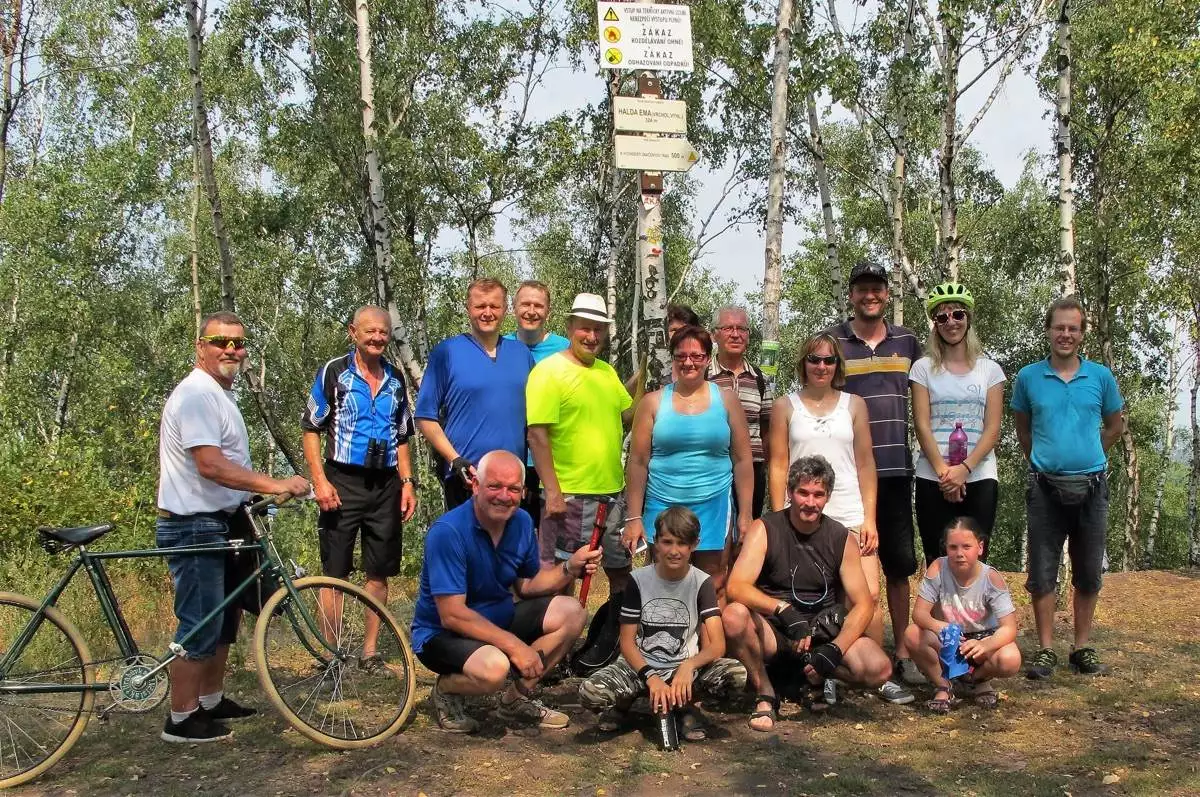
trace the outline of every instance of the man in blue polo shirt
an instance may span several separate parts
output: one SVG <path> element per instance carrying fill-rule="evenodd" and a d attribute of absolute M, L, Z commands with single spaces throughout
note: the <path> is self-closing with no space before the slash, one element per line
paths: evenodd
<path fill-rule="evenodd" d="M 1026 494 L 1028 529 L 1028 574 L 1026 588 L 1030 592 L 1040 647 L 1027 668 L 1028 678 L 1048 679 L 1059 661 L 1052 647 L 1057 577 L 1063 546 L 1067 542 L 1073 570 L 1074 644 L 1068 660 L 1074 672 L 1092 676 L 1105 671 L 1096 651 L 1088 644 L 1101 585 L 1106 540 L 1108 499 L 1106 450 L 1122 436 L 1124 400 L 1109 368 L 1078 355 L 1087 324 L 1081 303 L 1073 296 L 1056 300 L 1047 311 L 1045 325 L 1051 350 L 1050 357 L 1023 367 L 1016 378 L 1011 404 L 1018 440 L 1030 464 Z"/>
<path fill-rule="evenodd" d="M 304 451 L 320 512 L 318 525 L 322 571 L 327 576 L 346 579 L 352 571 L 354 546 L 361 530 L 361 563 L 367 591 L 387 605 L 388 578 L 399 574 L 402 550 L 402 521 L 411 518 L 417 502 L 408 444 L 414 433 L 403 373 L 383 358 L 391 336 L 391 318 L 385 309 L 369 305 L 357 309 L 347 329 L 353 345 L 349 353 L 327 362 L 317 373 L 301 421 Z M 368 670 L 383 670 L 383 662 L 375 650 L 379 624 L 368 614 L 361 667 Z M 336 595 L 325 589 L 320 597 L 328 612 L 334 615 Z M 321 436 L 328 438 L 323 453 Z"/>
<path fill-rule="evenodd" d="M 524 459 L 527 451 L 525 419 L 525 385 L 534 361 L 528 347 L 520 342 L 501 338 L 499 331 L 507 310 L 507 290 L 503 284 L 493 279 L 476 279 L 467 288 L 467 303 L 470 331 L 443 341 L 432 349 L 417 398 L 415 415 L 417 426 L 444 463 L 440 471 L 447 510 L 455 507 L 470 499 L 477 464 L 486 451 L 504 450 Z"/>
<path fill-rule="evenodd" d="M 506 335 L 505 339 L 518 340 L 528 347 L 533 358 L 535 365 L 551 355 L 567 349 L 570 343 L 566 337 L 547 331 L 546 326 L 549 317 L 551 297 L 549 288 L 545 283 L 528 279 L 520 284 L 515 294 L 513 306 L 517 322 L 517 333 Z M 541 485 L 530 450 L 526 460 L 526 493 L 521 506 L 532 518 L 536 529 L 540 522 L 542 504 L 541 497 Z"/>
<path fill-rule="evenodd" d="M 569 725 L 568 715 L 550 708 L 530 694 L 545 673 L 551 671 L 579 636 L 586 618 L 585 610 L 575 598 L 558 594 L 584 573 L 593 573 L 603 552 L 582 547 L 560 565 L 541 569 L 538 542 L 530 516 L 518 507 L 524 487 L 524 461 L 503 450 L 485 454 L 478 463 L 473 498 L 438 518 L 428 531 L 411 636 L 417 659 L 439 676 L 430 697 L 438 727 L 447 732 L 470 733 L 479 725 L 465 713 L 462 696 L 491 694 L 504 690 L 497 711 L 504 721 L 560 729 Z M 505 690 L 511 672 L 514 678 Z"/>
<path fill-rule="evenodd" d="M 877 263 L 861 261 L 850 270 L 849 295 L 854 317 L 825 331 L 837 339 L 846 362 L 845 391 L 862 397 L 867 404 L 878 483 L 875 522 L 878 535 L 878 557 L 884 574 L 895 647 L 895 671 L 901 680 L 888 680 L 878 692 L 883 699 L 896 704 L 911 703 L 915 696 L 900 683 L 919 684 L 925 681 L 905 649 L 904 634 L 909 623 L 910 591 L 909 579 L 916 571 L 912 501 L 912 460 L 908 442 L 908 371 L 922 355 L 918 340 L 909 329 L 886 322 L 885 315 L 890 296 L 887 271 Z M 877 614 L 866 633 L 882 646 L 883 639 L 882 616 Z"/>

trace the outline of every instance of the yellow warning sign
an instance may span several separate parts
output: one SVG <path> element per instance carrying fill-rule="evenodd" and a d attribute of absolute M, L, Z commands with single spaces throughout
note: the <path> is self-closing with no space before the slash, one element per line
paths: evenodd
<path fill-rule="evenodd" d="M 608 48 L 605 53 L 605 59 L 610 64 L 620 64 L 622 60 L 622 55 L 620 50 L 616 48 Z"/>
<path fill-rule="evenodd" d="M 689 164 L 695 164 L 698 160 L 698 155 L 694 150 L 688 156 L 687 160 Z"/>
<path fill-rule="evenodd" d="M 605 28 L 603 36 L 608 43 L 615 43 L 621 40 L 621 32 L 618 28 L 611 26 Z"/>
<path fill-rule="evenodd" d="M 609 22 L 615 22 L 619 21 L 619 18 L 615 11 L 612 7 L 609 7 L 606 13 L 603 18 L 604 21 Z"/>

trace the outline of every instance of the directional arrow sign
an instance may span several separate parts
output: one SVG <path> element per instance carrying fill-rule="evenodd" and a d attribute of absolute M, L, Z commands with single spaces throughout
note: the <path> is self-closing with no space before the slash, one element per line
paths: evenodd
<path fill-rule="evenodd" d="M 686 133 L 686 102 L 678 100 L 667 100 L 652 98 L 618 96 L 614 98 L 614 122 L 616 130 L 639 132 L 666 133 Z"/>
<path fill-rule="evenodd" d="M 693 44 L 689 6 L 682 5 L 598 1 L 597 6 L 598 36 L 602 68 L 628 70 L 693 71 Z"/>
<path fill-rule="evenodd" d="M 614 135 L 614 140 L 616 167 L 621 169 L 649 171 L 687 172 L 698 162 L 700 156 L 685 138 L 654 138 L 625 135 Z"/>

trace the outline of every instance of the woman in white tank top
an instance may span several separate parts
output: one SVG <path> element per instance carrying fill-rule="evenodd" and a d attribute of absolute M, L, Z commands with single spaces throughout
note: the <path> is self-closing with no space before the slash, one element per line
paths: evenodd
<path fill-rule="evenodd" d="M 861 397 L 839 390 L 845 383 L 845 361 L 836 340 L 830 334 L 822 333 L 809 338 L 799 350 L 795 368 L 802 388 L 776 400 L 773 406 L 770 427 L 769 493 L 772 509 L 779 512 L 788 504 L 787 473 L 792 462 L 805 455 L 820 455 L 829 461 L 835 471 L 835 483 L 824 513 L 845 526 L 858 537 L 863 570 L 877 610 L 867 633 L 876 642 L 882 643 L 882 616 L 878 606 L 880 567 L 877 554 L 878 538 L 875 523 L 877 480 L 866 404 Z"/>

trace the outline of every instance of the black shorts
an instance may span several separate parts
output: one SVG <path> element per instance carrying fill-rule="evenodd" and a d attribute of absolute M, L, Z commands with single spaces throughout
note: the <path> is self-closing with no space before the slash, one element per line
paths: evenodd
<path fill-rule="evenodd" d="M 324 575 L 346 579 L 353 570 L 354 545 L 361 529 L 362 539 L 361 570 L 369 577 L 385 578 L 399 574 L 402 549 L 402 536 L 399 475 L 395 469 L 372 469 L 326 461 L 325 466 L 326 476 L 337 491 L 341 502 L 340 508 L 321 512 L 318 521 L 322 570 Z"/>
<path fill-rule="evenodd" d="M 758 520 L 763 512 L 766 496 L 767 474 L 767 463 L 762 461 L 756 461 L 752 463 L 753 475 L 753 494 L 751 511 L 752 519 Z M 736 488 L 732 493 L 732 506 L 736 517 L 740 512 L 737 499 Z"/>
<path fill-rule="evenodd" d="M 466 662 L 475 652 L 488 644 L 479 640 L 468 638 L 451 631 L 444 630 L 424 643 L 420 652 L 415 655 L 424 666 L 435 673 L 442 675 L 462 673 Z M 526 643 L 532 643 L 544 635 L 544 617 L 554 596 L 547 596 L 535 599 L 516 602 L 512 623 L 505 629 Z"/>
<path fill-rule="evenodd" d="M 451 474 L 448 478 L 442 479 L 442 485 L 447 512 L 470 500 L 473 496 L 473 489 L 465 483 L 458 474 Z"/>
<path fill-rule="evenodd" d="M 533 465 L 526 465 L 525 494 L 520 506 L 528 513 L 533 520 L 535 532 L 540 524 L 542 504 L 542 496 L 539 477 Z"/>
<path fill-rule="evenodd" d="M 913 502 L 913 486 L 911 477 L 885 477 L 878 479 L 876 522 L 878 534 L 878 554 L 883 572 L 887 580 L 896 581 L 908 578 L 918 570 L 914 547 Z"/>
<path fill-rule="evenodd" d="M 947 501 L 943 496 L 938 481 L 917 477 L 915 493 L 916 518 L 923 546 L 926 567 L 930 566 L 934 560 L 943 555 L 943 536 L 946 529 L 955 518 L 965 516 L 973 518 L 984 533 L 990 535 L 993 528 L 997 509 L 998 493 L 998 482 L 992 478 L 968 483 L 963 501 L 956 503 Z M 985 553 L 981 560 L 986 562 L 986 544 Z"/>

